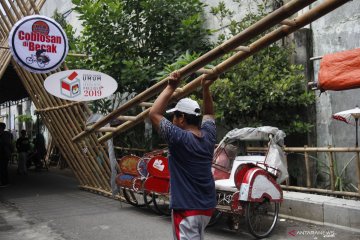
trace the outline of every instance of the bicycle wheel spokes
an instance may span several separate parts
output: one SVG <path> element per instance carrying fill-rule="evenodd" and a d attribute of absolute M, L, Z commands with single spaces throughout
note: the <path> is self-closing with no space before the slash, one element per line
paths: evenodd
<path fill-rule="evenodd" d="M 124 197 L 128 203 L 134 206 L 139 207 L 145 206 L 144 198 L 142 192 L 135 192 L 132 190 L 131 190 L 124 188 L 123 191 Z"/>
<path fill-rule="evenodd" d="M 144 191 L 143 195 L 144 199 L 144 201 L 147 207 L 151 209 L 151 210 L 157 214 L 163 215 L 162 214 L 162 213 L 158 211 L 154 204 L 153 203 L 153 197 L 154 193 L 150 192 Z"/>
<path fill-rule="evenodd" d="M 246 207 L 246 211 L 245 215 L 248 228 L 251 234 L 258 238 L 265 238 L 271 233 L 275 226 L 277 221 L 279 209 L 279 203 L 271 202 L 266 200 L 262 202 L 248 202 Z"/>
<path fill-rule="evenodd" d="M 222 216 L 223 214 L 222 212 L 216 209 L 215 209 L 207 226 L 207 227 L 211 227 L 215 225 Z"/>
<path fill-rule="evenodd" d="M 169 216 L 171 215 L 170 204 L 170 202 L 169 195 L 165 195 L 153 194 L 153 202 L 155 207 L 160 213 L 164 215 Z"/>

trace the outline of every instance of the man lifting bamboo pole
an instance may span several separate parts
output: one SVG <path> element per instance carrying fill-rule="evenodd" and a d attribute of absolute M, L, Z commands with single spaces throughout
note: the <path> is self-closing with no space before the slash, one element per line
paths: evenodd
<path fill-rule="evenodd" d="M 261 38 L 249 45 L 250 51 L 243 51 L 235 54 L 212 69 L 213 72 L 209 74 L 204 74 L 195 79 L 191 82 L 184 86 L 180 92 L 175 92 L 171 99 L 171 101 L 187 96 L 197 88 L 199 87 L 203 78 L 211 78 L 211 75 L 218 75 L 224 73 L 224 72 L 240 62 L 269 45 L 275 42 L 315 20 L 339 7 L 350 0 L 327 0 L 297 18 L 291 21 L 295 24 L 284 25 Z M 134 121 L 128 121 L 118 127 L 112 132 L 105 135 L 98 139 L 100 143 L 109 139 L 114 135 L 127 130 L 141 122 L 148 116 L 149 108 L 138 115 Z"/>
<path fill-rule="evenodd" d="M 316 1 L 317 0 L 293 0 L 266 16 L 262 19 L 245 30 L 225 42 L 179 70 L 182 79 L 187 76 L 202 68 L 214 60 L 235 49 L 242 44 L 267 30 L 286 19 L 305 7 Z M 168 78 L 166 78 L 139 94 L 132 99 L 121 106 L 92 126 L 79 134 L 73 138 L 73 141 L 77 141 L 83 137 L 97 130 L 129 109 L 145 101 L 159 93 L 166 85 Z"/>

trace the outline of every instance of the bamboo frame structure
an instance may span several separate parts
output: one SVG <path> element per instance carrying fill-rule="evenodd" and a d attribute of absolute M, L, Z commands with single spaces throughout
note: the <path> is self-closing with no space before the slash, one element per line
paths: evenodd
<path fill-rule="evenodd" d="M 360 152 L 360 147 L 352 147 L 348 148 L 344 147 L 330 147 L 332 146 L 324 147 L 309 147 L 305 146 L 303 147 L 284 147 L 283 149 L 287 154 L 292 153 L 304 153 L 304 161 L 306 166 L 306 161 L 310 162 L 309 153 L 324 153 L 328 154 L 330 182 L 330 189 L 322 189 L 311 187 L 311 184 L 309 184 L 309 180 L 311 176 L 310 172 L 310 168 L 305 167 L 306 181 L 306 187 L 293 186 L 289 186 L 289 184 L 287 181 L 286 185 L 280 185 L 283 189 L 309 192 L 330 194 L 335 195 L 352 197 L 356 197 L 360 198 L 360 189 L 358 192 L 338 191 L 335 190 L 335 166 L 336 162 L 333 156 L 334 153 L 355 153 L 357 156 Z M 261 147 L 247 147 L 246 150 L 248 152 L 266 152 L 269 148 Z M 358 182 L 360 182 L 360 175 L 358 175 Z M 356 164 L 358 168 L 358 164 L 356 160 Z"/>
<path fill-rule="evenodd" d="M 0 11 L 0 44 L 2 48 L 0 50 L 0 77 L 2 77 L 6 69 L 10 65 L 16 71 L 35 106 L 51 135 L 52 139 L 67 163 L 71 168 L 79 182 L 79 187 L 100 193 L 106 193 L 111 196 L 110 179 L 110 164 L 106 148 L 97 142 L 97 138 L 99 134 L 92 134 L 86 139 L 76 144 L 70 140 L 84 129 L 84 124 L 91 113 L 87 106 L 83 103 L 73 102 L 62 100 L 51 95 L 46 91 L 43 85 L 44 80 L 51 74 L 37 74 L 28 72 L 21 67 L 12 59 L 8 45 L 7 39 L 12 26 L 23 17 L 34 14 L 38 14 L 45 1 L 23 0 L 10 1 L 0 0 L 1 5 L 6 15 Z M 51 73 L 60 71 L 59 68 Z"/>

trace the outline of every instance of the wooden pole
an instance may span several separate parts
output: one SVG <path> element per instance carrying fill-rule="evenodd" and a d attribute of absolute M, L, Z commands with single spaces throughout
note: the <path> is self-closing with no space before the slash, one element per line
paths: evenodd
<path fill-rule="evenodd" d="M 309 189 L 311 186 L 311 181 L 309 160 L 309 156 L 307 151 L 306 150 L 307 146 L 306 145 L 304 146 L 305 150 L 304 155 L 305 161 L 306 177 L 306 185 Z"/>
<path fill-rule="evenodd" d="M 286 153 L 285 156 L 285 161 L 287 168 L 289 166 L 288 163 L 288 158 Z M 289 186 L 290 184 L 289 177 L 288 177 L 285 182 L 286 182 L 286 186 Z M 247 149 L 246 150 L 247 152 Z"/>
<path fill-rule="evenodd" d="M 9 30 L 12 28 L 12 24 L 13 26 L 16 22 L 16 19 L 12 14 L 9 8 L 8 7 L 7 2 L 6 4 L 5 0 L 0 0 L 0 2 L 4 11 L 5 11 L 7 18 L 9 22 L 8 24 Z M 3 20 L 4 19 L 6 18 L 2 16 Z"/>
<path fill-rule="evenodd" d="M 359 152 L 356 152 L 356 161 L 357 159 L 356 164 L 357 173 L 358 181 L 358 192 L 360 195 L 360 159 Z"/>
<path fill-rule="evenodd" d="M 181 78 L 186 77 L 227 53 L 249 40 L 253 38 L 287 18 L 291 16 L 298 11 L 314 2 L 316 0 L 294 0 L 279 8 L 262 19 L 237 35 L 197 59 L 179 70 Z M 153 86 L 139 94 L 132 99 L 121 106 L 108 115 L 100 121 L 93 125 L 91 129 L 88 129 L 74 137 L 72 141 L 77 141 L 83 137 L 105 125 L 132 107 L 137 105 L 140 103 L 145 101 L 159 93 L 167 84 L 168 76 L 166 78 L 155 84 Z"/>
<path fill-rule="evenodd" d="M 350 147 L 307 147 L 306 150 L 306 152 L 360 152 L 360 148 Z M 305 152 L 305 148 L 303 147 L 284 147 L 283 150 L 289 153 L 296 152 Z M 262 151 L 266 151 L 267 149 L 268 148 L 260 147 L 247 147 L 247 151 L 251 152 Z"/>
<path fill-rule="evenodd" d="M 334 163 L 333 154 L 332 152 L 328 152 L 329 158 L 329 166 L 330 180 L 331 190 L 334 191 L 335 189 L 335 180 L 334 167 Z"/>
<path fill-rule="evenodd" d="M 69 152 L 64 150 L 60 140 L 58 140 L 62 137 L 60 135 L 56 134 L 56 131 L 54 131 L 54 124 L 47 124 L 47 125 L 49 129 L 52 133 L 54 137 L 54 141 L 57 142 L 57 145 L 62 153 L 64 157 L 69 158 L 68 153 Z M 23 75 L 23 74 L 19 68 L 19 66 L 13 61 L 14 68 L 18 75 L 21 76 L 22 76 L 21 79 L 30 96 L 34 97 L 36 95 L 36 94 L 30 86 L 30 85 L 26 80 L 25 82 L 26 76 Z M 83 177 L 78 173 L 77 168 L 70 164 L 68 165 L 72 166 L 72 170 L 73 170 L 75 175 L 82 185 L 83 183 L 84 185 L 83 179 L 87 179 Z M 44 122 L 46 123 L 49 121 L 50 117 L 45 115 L 44 118 Z M 36 99 L 34 98 L 33 99 L 36 101 Z"/>
<path fill-rule="evenodd" d="M 59 110 L 61 108 L 65 108 L 70 107 L 74 105 L 81 104 L 81 102 L 70 102 L 72 103 L 67 103 L 67 104 L 54 107 L 49 107 L 42 109 L 37 109 L 34 111 L 38 112 L 42 112 L 55 110 Z"/>
<path fill-rule="evenodd" d="M 360 198 L 360 194 L 356 192 L 350 192 L 336 191 L 324 189 L 308 188 L 304 187 L 290 186 L 281 185 L 282 189 L 289 190 L 301 191 L 308 192 L 320 193 L 327 194 L 338 195 L 352 197 L 356 197 Z"/>
<path fill-rule="evenodd" d="M 146 149 L 136 148 L 131 148 L 121 147 L 115 146 L 114 149 L 116 149 L 126 151 L 135 151 L 140 152 L 144 152 L 148 151 Z"/>
<path fill-rule="evenodd" d="M 33 14 L 31 12 L 31 8 L 29 8 L 29 5 L 24 2 L 26 1 L 22 0 L 18 1 L 20 0 L 17 1 L 17 2 L 19 6 L 23 6 L 19 8 L 23 8 L 26 12 L 26 15 L 24 14 L 25 16 L 29 15 Z M 19 4 L 20 3 L 22 4 Z"/>
<path fill-rule="evenodd" d="M 39 14 L 39 8 L 38 7 L 33 0 L 28 0 L 28 1 L 32 7 L 32 8 L 36 14 Z"/>
<path fill-rule="evenodd" d="M 73 150 L 66 145 L 66 138 L 63 137 L 63 132 L 59 131 L 62 127 L 58 126 L 58 121 L 53 121 L 49 122 L 50 119 L 59 119 L 60 117 L 55 115 L 55 113 L 51 113 L 48 115 L 44 115 L 43 119 L 45 120 L 45 123 L 48 123 L 47 126 L 54 136 L 54 140 L 57 142 L 57 146 L 59 146 L 61 153 L 65 158 L 70 166 L 74 169 L 81 169 L 81 167 L 77 168 L 73 166 L 71 161 L 68 160 L 76 157 Z M 38 94 L 39 96 L 39 91 L 36 87 L 36 81 L 29 72 L 26 71 L 19 67 L 14 60 L 12 62 L 15 70 L 16 70 L 19 76 L 22 76 L 22 81 L 25 87 L 33 100 L 35 107 L 42 103 L 48 105 L 47 99 L 39 99 Z M 84 176 L 79 178 L 81 183 L 83 179 L 90 181 L 88 177 Z M 27 81 L 30 80 L 32 84 Z"/>
<path fill-rule="evenodd" d="M 21 15 L 18 11 L 18 10 L 15 5 L 13 1 L 8 1 L 9 5 L 10 3 L 11 9 L 14 13 L 16 16 L 17 20 L 21 19 Z"/>
<path fill-rule="evenodd" d="M 18 0 L 16 1 L 19 8 L 22 14 L 22 16 L 26 16 L 30 14 L 28 11 L 28 8 L 27 10 L 25 6 L 24 8 L 24 4 L 22 0 Z"/>

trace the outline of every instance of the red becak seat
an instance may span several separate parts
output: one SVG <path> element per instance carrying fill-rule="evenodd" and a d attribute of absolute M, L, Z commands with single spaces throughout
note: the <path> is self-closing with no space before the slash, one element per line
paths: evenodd
<path fill-rule="evenodd" d="M 116 177 L 115 181 L 118 186 L 121 187 L 132 189 L 133 187 L 134 179 L 140 177 L 137 167 L 140 160 L 140 157 L 133 155 L 129 155 L 122 157 L 119 161 L 119 166 L 121 173 L 119 173 Z"/>
<path fill-rule="evenodd" d="M 144 188 L 146 191 L 159 193 L 164 194 L 169 193 L 169 187 L 170 175 L 168 167 L 168 160 L 166 157 L 160 156 L 156 156 L 152 158 L 151 158 L 147 165 L 147 169 L 149 174 L 147 179 L 145 180 L 144 184 Z"/>
<path fill-rule="evenodd" d="M 129 155 L 122 157 L 119 161 L 119 166 L 121 173 L 126 174 L 134 175 L 135 176 L 139 176 L 139 174 L 137 168 L 138 163 L 140 159 L 140 157 L 133 155 Z"/>

